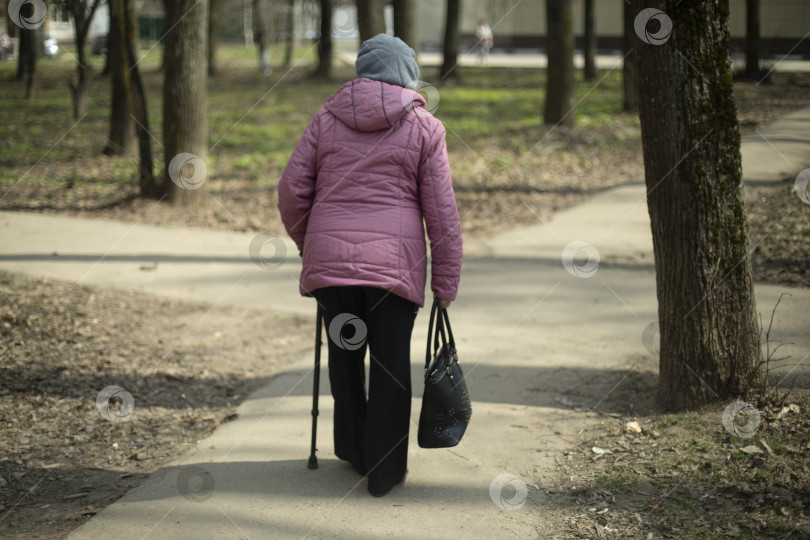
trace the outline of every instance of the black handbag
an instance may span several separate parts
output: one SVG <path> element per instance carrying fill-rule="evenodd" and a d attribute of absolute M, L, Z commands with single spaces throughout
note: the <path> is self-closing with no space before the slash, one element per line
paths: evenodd
<path fill-rule="evenodd" d="M 425 369 L 425 384 L 418 430 L 418 445 L 423 448 L 443 448 L 456 446 L 460 441 L 471 418 L 472 410 L 466 382 L 459 363 L 453 335 L 446 309 L 442 308 L 441 300 L 437 298 L 432 306 L 429 325 Z M 445 324 L 448 330 L 445 334 Z"/>

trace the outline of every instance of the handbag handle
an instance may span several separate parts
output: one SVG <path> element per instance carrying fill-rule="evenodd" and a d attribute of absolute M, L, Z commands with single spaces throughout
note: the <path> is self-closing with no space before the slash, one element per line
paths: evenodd
<path fill-rule="evenodd" d="M 441 335 L 441 342 L 443 346 L 448 344 L 448 333 L 449 335 L 449 344 L 455 350 L 455 343 L 446 308 L 442 308 L 442 300 L 435 297 L 431 312 L 428 331 L 427 349 L 426 354 L 425 371 L 428 370 L 432 356 L 435 356 L 439 348 L 439 338 Z M 445 332 L 445 323 L 447 327 L 447 335 Z M 435 330 L 434 327 L 434 320 L 435 322 Z M 431 356 L 431 349 L 433 353 Z M 433 343 L 431 348 L 431 342 Z"/>

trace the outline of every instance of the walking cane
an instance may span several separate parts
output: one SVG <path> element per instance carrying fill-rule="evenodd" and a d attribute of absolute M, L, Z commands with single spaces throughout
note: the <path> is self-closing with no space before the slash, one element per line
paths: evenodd
<path fill-rule="evenodd" d="M 308 466 L 309 469 L 318 469 L 318 464 L 316 454 L 316 438 L 318 410 L 319 385 L 320 369 L 320 354 L 322 342 L 321 340 L 323 315 L 321 306 L 318 303 L 316 315 L 315 362 L 313 388 L 313 404 L 311 412 L 312 418 L 312 426 L 311 453 L 309 457 Z"/>

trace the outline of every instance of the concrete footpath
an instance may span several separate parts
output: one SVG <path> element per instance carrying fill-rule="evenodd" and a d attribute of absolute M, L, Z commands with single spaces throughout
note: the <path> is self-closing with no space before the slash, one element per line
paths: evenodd
<path fill-rule="evenodd" d="M 634 403 L 642 409 L 653 397 L 657 358 L 641 337 L 657 316 L 654 271 L 649 261 L 652 247 L 643 183 L 629 183 L 603 193 L 542 223 L 466 244 L 461 291 L 450 312 L 473 403 L 473 420 L 463 442 L 455 449 L 423 450 L 416 445 L 416 428 L 422 388 L 421 377 L 427 319 L 424 309 L 418 315 L 412 344 L 413 414 L 407 483 L 380 500 L 367 495 L 365 481 L 331 452 L 332 406 L 325 369 L 321 376 L 321 411 L 318 440 L 320 469 L 307 470 L 312 374 L 310 354 L 247 399 L 239 408 L 239 416 L 75 531 L 70 538 L 381 538 L 495 538 L 540 536 L 545 487 L 552 487 L 555 454 L 582 441 L 581 431 L 601 420 L 599 414 L 625 411 Z M 100 286 L 133 289 L 175 298 L 314 315 L 315 303 L 296 294 L 300 260 L 291 242 L 266 254 L 269 267 L 263 268 L 249 257 L 252 235 L 141 225 L 19 213 L 0 213 L 0 269 Z M 766 322 L 780 293 L 789 292 L 775 318 L 772 339 L 792 343 L 780 351 L 810 365 L 806 315 L 810 306 L 810 289 L 756 285 L 758 308 Z M 763 182 L 776 161 L 766 156 L 768 146 L 745 140 L 746 176 Z M 810 157 L 810 141 L 792 151 L 773 139 L 770 143 L 796 165 Z M 574 242 L 580 254 L 597 252 L 600 262 L 561 255 Z M 788 121 L 797 127 L 810 119 L 809 108 Z M 794 372 L 808 382 L 804 366 Z M 140 266 L 156 264 L 155 270 L 143 271 Z"/>

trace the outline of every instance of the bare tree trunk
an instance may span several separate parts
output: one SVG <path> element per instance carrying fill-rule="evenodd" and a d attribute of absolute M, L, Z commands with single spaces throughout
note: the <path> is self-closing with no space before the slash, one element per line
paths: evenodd
<path fill-rule="evenodd" d="M 86 40 L 93 17 L 101 0 L 93 0 L 88 14 L 85 0 L 73 0 L 71 11 L 73 18 L 77 52 L 77 82 L 70 81 L 69 85 L 71 92 L 74 120 L 86 114 L 86 103 L 87 87 L 86 82 L 88 67 L 86 56 Z"/>
<path fill-rule="evenodd" d="M 583 75 L 585 80 L 589 81 L 594 79 L 596 75 L 596 69 L 595 60 L 597 45 L 597 39 L 595 25 L 595 15 L 594 0 L 585 0 L 584 11 L 584 24 L 583 47 L 584 64 Z"/>
<path fill-rule="evenodd" d="M 357 0 L 358 24 L 361 43 L 381 33 L 385 33 L 384 9 L 384 4 L 383 0 Z"/>
<path fill-rule="evenodd" d="M 270 74 L 272 71 L 270 59 L 269 40 L 268 14 L 266 9 L 265 0 L 253 0 L 253 34 L 255 43 L 258 49 L 259 59 L 259 70 L 264 74 Z"/>
<path fill-rule="evenodd" d="M 26 98 L 29 100 L 33 99 L 34 94 L 35 78 L 38 54 L 37 39 L 38 33 L 36 29 L 30 29 L 18 28 L 19 36 L 18 64 L 16 78 L 21 80 L 27 77 L 26 88 Z"/>
<path fill-rule="evenodd" d="M 295 0 L 288 0 L 285 22 L 286 31 L 285 42 L 285 51 L 283 63 L 283 67 L 287 68 L 291 65 L 294 46 L 294 41 L 295 23 L 294 19 L 295 5 Z"/>
<path fill-rule="evenodd" d="M 166 194 L 165 182 L 159 186 L 154 175 L 152 150 L 151 146 L 152 136 L 149 130 L 149 122 L 146 95 L 140 75 L 136 47 L 135 17 L 129 0 L 123 0 L 125 20 L 123 27 L 125 31 L 126 56 L 130 74 L 132 105 L 132 114 L 137 126 L 136 130 L 138 143 L 139 157 L 139 178 L 140 196 L 158 199 Z"/>
<path fill-rule="evenodd" d="M 394 34 L 406 43 L 418 54 L 419 50 L 419 45 L 417 19 L 417 0 L 393 0 L 393 12 Z"/>
<path fill-rule="evenodd" d="M 165 148 L 164 183 L 168 187 L 169 199 L 173 204 L 188 207 L 203 206 L 207 199 L 206 164 L 208 149 L 207 106 L 207 43 L 208 3 L 195 0 L 166 0 L 166 24 L 174 29 L 167 34 L 165 43 L 166 69 L 163 98 L 163 132 Z"/>
<path fill-rule="evenodd" d="M 752 80 L 759 79 L 760 75 L 759 61 L 760 55 L 760 0 L 746 0 L 746 35 L 745 50 L 746 56 L 745 73 L 745 77 Z"/>
<path fill-rule="evenodd" d="M 331 35 L 332 19 L 332 0 L 319 0 L 321 12 L 320 23 L 320 38 L 318 44 L 318 65 L 313 75 L 318 78 L 327 79 L 331 78 L 332 58 L 332 39 Z"/>
<path fill-rule="evenodd" d="M 217 71 L 216 60 L 216 53 L 218 45 L 219 15 L 220 0 L 209 0 L 208 35 L 208 76 L 216 75 Z"/>
<path fill-rule="evenodd" d="M 108 41 L 108 52 L 112 78 L 112 100 L 110 118 L 110 128 L 108 142 L 103 151 L 107 155 L 114 155 L 127 154 L 133 151 L 135 146 L 135 137 L 134 122 L 132 116 L 132 94 L 130 64 L 128 59 L 126 38 L 127 6 L 124 0 L 111 0 L 109 6 L 112 24 L 109 30 Z"/>
<path fill-rule="evenodd" d="M 740 140 L 729 62 L 728 0 L 707 0 L 692 3 L 673 0 L 644 1 L 644 6 L 662 9 L 677 29 L 663 45 L 638 43 L 639 72 L 645 75 L 640 80 L 640 113 L 648 204 L 654 245 L 660 333 L 660 405 L 667 410 L 691 409 L 712 401 L 744 396 L 748 387 L 762 377 L 759 331 L 755 305 L 741 167 Z M 633 3 L 640 10 L 641 0 Z"/>
<path fill-rule="evenodd" d="M 623 32 L 622 45 L 624 58 L 623 63 L 623 111 L 633 113 L 638 111 L 639 104 L 637 54 L 636 47 L 637 36 L 635 35 L 634 22 L 636 11 L 631 3 L 625 0 L 621 0 L 623 8 Z"/>
<path fill-rule="evenodd" d="M 548 41 L 547 46 L 548 65 L 547 74 L 547 87 L 544 114 L 544 120 L 546 124 L 560 124 L 572 127 L 576 122 L 574 107 L 574 74 L 573 55 L 574 43 L 571 10 L 571 0 L 547 0 Z"/>
<path fill-rule="evenodd" d="M 440 73 L 441 79 L 458 78 L 459 74 L 457 69 L 458 65 L 458 51 L 460 42 L 459 29 L 461 11 L 460 0 L 446 0 L 446 14 L 443 47 L 443 61 Z"/>

